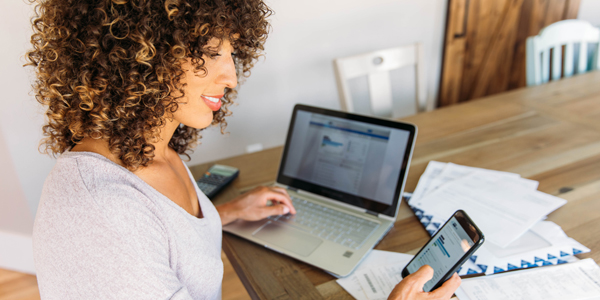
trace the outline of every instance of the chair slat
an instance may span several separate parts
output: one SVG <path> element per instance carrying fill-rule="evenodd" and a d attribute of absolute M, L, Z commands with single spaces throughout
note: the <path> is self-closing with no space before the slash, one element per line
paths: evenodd
<path fill-rule="evenodd" d="M 553 51 L 552 58 L 552 80 L 558 80 L 561 78 L 562 68 L 562 45 L 557 45 L 559 46 L 554 47 L 552 51 Z"/>
<path fill-rule="evenodd" d="M 526 39 L 526 73 L 527 85 L 529 86 L 538 85 L 542 83 L 540 81 L 541 77 L 541 53 L 535 50 L 539 48 L 537 45 L 539 42 L 539 36 L 533 36 Z"/>
<path fill-rule="evenodd" d="M 547 49 L 542 52 L 542 56 L 541 60 L 542 62 L 541 79 L 541 83 L 545 83 L 549 81 L 549 73 L 550 53 L 550 49 Z"/>
<path fill-rule="evenodd" d="M 347 78 L 345 78 L 344 73 L 344 66 L 341 60 L 334 60 L 334 67 L 337 87 L 340 94 L 341 104 L 341 108 L 346 111 L 353 112 L 354 108 L 353 102 L 349 88 L 346 83 Z"/>
<path fill-rule="evenodd" d="M 564 72 L 564 76 L 565 78 L 570 77 L 573 75 L 574 67 L 574 43 L 567 43 L 565 47 L 565 56 L 564 54 L 565 59 L 563 68 Z"/>
<path fill-rule="evenodd" d="M 392 107 L 392 92 L 391 81 L 389 72 L 370 73 L 368 77 L 369 88 L 369 92 L 371 99 L 371 109 L 373 114 L 379 116 L 387 117 L 391 117 L 393 112 Z"/>
<path fill-rule="evenodd" d="M 587 42 L 584 41 L 580 43 L 579 54 L 579 60 L 577 72 L 578 74 L 585 73 L 587 70 Z"/>
<path fill-rule="evenodd" d="M 426 80 L 427 78 L 426 73 L 424 52 L 422 44 L 417 44 L 416 50 L 417 52 L 417 62 L 415 68 L 416 88 L 416 112 L 426 111 L 430 111 L 434 109 L 434 105 L 433 101 L 427 101 Z"/>

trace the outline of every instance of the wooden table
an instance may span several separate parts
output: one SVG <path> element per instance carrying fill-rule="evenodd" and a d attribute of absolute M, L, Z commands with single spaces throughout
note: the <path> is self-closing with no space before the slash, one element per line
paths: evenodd
<path fill-rule="evenodd" d="M 591 253 L 579 255 L 580 258 L 592 257 L 600 263 L 600 72 L 594 72 L 540 86 L 521 89 L 409 117 L 402 120 L 417 124 L 419 130 L 414 157 L 410 168 L 406 190 L 413 191 L 428 162 L 433 160 L 518 173 L 524 177 L 540 181 L 539 190 L 566 199 L 568 203 L 549 215 L 548 219 L 560 225 L 567 234 L 591 249 Z M 335 278 L 318 269 L 226 233 L 223 238 L 223 249 L 252 298 L 261 299 L 352 299 L 336 282 Z M 238 167 L 241 172 L 233 185 L 216 199 L 217 203 L 226 201 L 246 189 L 275 179 L 282 149 L 279 147 L 256 153 L 243 155 L 215 162 Z M 402 203 L 395 227 L 375 248 L 413 254 L 428 240 L 429 236 L 407 205 Z M 212 163 L 192 167 L 192 173 L 197 176 L 203 173 Z"/>

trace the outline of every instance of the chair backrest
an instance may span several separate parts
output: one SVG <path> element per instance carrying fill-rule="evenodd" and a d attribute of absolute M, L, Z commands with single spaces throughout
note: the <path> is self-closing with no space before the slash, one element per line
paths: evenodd
<path fill-rule="evenodd" d="M 371 52 L 353 56 L 334 59 L 334 66 L 338 88 L 342 109 L 349 112 L 354 112 L 354 106 L 347 80 L 361 76 L 367 76 L 369 89 L 371 114 L 382 117 L 393 117 L 392 100 L 392 83 L 390 77 L 390 71 L 411 65 L 415 66 L 416 100 L 416 112 L 433 109 L 432 105 L 427 105 L 426 90 L 425 69 L 422 45 L 416 44 Z"/>
<path fill-rule="evenodd" d="M 577 74 L 600 68 L 600 60 L 598 57 L 600 50 L 600 29 L 593 27 L 590 23 L 580 20 L 564 20 L 551 24 L 540 31 L 539 35 L 528 38 L 526 48 L 526 64 L 527 86 L 537 85 L 548 82 L 550 79 L 555 80 L 560 79 L 562 74 L 566 77 L 570 77 L 574 74 L 576 54 L 578 58 L 576 69 Z M 592 52 L 592 57 L 588 57 L 588 43 L 598 43 Z M 550 74 L 550 49 L 552 49 L 552 74 Z M 575 45 L 579 43 L 579 50 L 575 54 Z M 563 63 L 563 46 L 565 47 Z"/>

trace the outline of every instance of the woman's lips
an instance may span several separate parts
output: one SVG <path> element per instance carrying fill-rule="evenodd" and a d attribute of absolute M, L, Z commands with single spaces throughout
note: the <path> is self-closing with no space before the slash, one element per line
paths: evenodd
<path fill-rule="evenodd" d="M 221 107 L 222 103 L 219 99 L 223 97 L 223 95 L 211 96 L 202 95 L 201 97 L 204 101 L 207 106 L 213 111 L 218 111 Z"/>

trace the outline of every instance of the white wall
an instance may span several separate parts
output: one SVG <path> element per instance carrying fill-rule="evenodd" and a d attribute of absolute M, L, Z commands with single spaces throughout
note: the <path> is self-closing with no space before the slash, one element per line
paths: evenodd
<path fill-rule="evenodd" d="M 586 21 L 590 22 L 593 26 L 600 27 L 600 0 L 581 0 L 580 8 L 578 16 L 578 19 L 586 20 Z"/>
<path fill-rule="evenodd" d="M 193 154 L 189 165 L 240 154 L 244 152 L 247 145 L 261 142 L 266 149 L 283 144 L 293 104 L 300 103 L 336 109 L 340 108 L 332 64 L 334 58 L 418 42 L 423 43 L 428 67 L 427 81 L 429 98 L 434 99 L 437 94 L 442 52 L 443 34 L 445 23 L 446 0 L 332 0 L 276 1 L 270 0 L 269 4 L 276 13 L 272 20 L 273 30 L 266 44 L 266 58 L 256 65 L 251 77 L 240 88 L 237 106 L 232 109 L 233 115 L 228 121 L 228 135 L 223 136 L 214 128 L 206 130 L 202 143 Z M 404 99 L 410 108 L 413 104 L 414 86 L 410 71 L 399 75 L 407 92 Z"/>
<path fill-rule="evenodd" d="M 31 89 L 30 74 L 31 70 L 23 67 L 25 50 L 29 48 L 29 39 L 31 35 L 29 20 L 31 9 L 24 1 L 2 1 L 0 11 L 0 38 L 1 42 L 0 55 L 0 90 L 3 94 L 0 98 L 0 129 L 3 133 L 3 138 L 0 142 L 5 144 L 16 168 L 16 174 L 10 174 L 3 170 L 1 176 L 15 176 L 21 184 L 30 210 L 35 213 L 41 189 L 41 184 L 48 173 L 53 164 L 52 160 L 39 154 L 37 149 L 41 135 L 41 127 L 43 123 L 43 116 L 40 112 L 40 108 L 30 94 Z"/>
<path fill-rule="evenodd" d="M 214 127 L 205 131 L 202 143 L 192 156 L 191 165 L 241 154 L 249 144 L 260 143 L 266 148 L 277 146 L 283 143 L 293 104 L 302 103 L 338 109 L 339 105 L 332 66 L 332 58 L 418 42 L 424 44 L 428 67 L 428 87 L 430 100 L 436 98 L 440 70 L 446 6 L 447 0 L 305 0 L 301 1 L 267 0 L 276 13 L 272 18 L 273 31 L 266 45 L 266 58 L 257 64 L 250 78 L 241 87 L 237 106 L 233 107 L 234 114 L 229 120 L 228 135 L 222 136 Z M 31 217 L 35 214 L 43 182 L 55 162 L 37 151 L 44 115 L 30 93 L 30 80 L 22 56 L 29 47 L 30 28 L 29 21 L 31 7 L 21 0 L 0 1 L 0 89 L 2 93 L 0 100 L 0 221 L 0 248 L 10 249 L 11 256 L 23 253 L 16 261 L 1 253 L 0 267 L 14 268 L 23 270 L 30 269 L 31 249 L 18 249 L 30 245 L 27 239 L 31 231 Z M 582 0 L 580 17 L 600 27 L 600 0 Z M 397 75 L 404 82 L 403 89 L 407 93 L 400 96 L 410 103 L 413 92 L 409 71 Z M 20 267 L 3 263 L 8 260 L 21 262 Z"/>
<path fill-rule="evenodd" d="M 443 46 L 447 0 L 314 0 L 294 1 L 272 0 L 267 2 L 277 12 L 272 21 L 273 31 L 266 44 L 266 59 L 257 64 L 250 78 L 240 88 L 237 107 L 232 107 L 233 115 L 228 121 L 227 135 L 223 136 L 214 128 L 209 128 L 204 134 L 201 144 L 192 155 L 191 165 L 242 154 L 248 144 L 260 143 L 267 148 L 283 144 L 293 104 L 300 103 L 336 109 L 340 108 L 332 65 L 333 58 L 418 42 L 424 44 L 428 69 L 428 97 L 430 101 L 437 98 Z M 595 26 L 600 26 L 600 0 L 581 0 L 579 19 L 587 20 Z M 411 105 L 413 90 L 409 77 L 404 76 L 407 82 L 402 87 L 409 92 L 402 100 Z"/>
<path fill-rule="evenodd" d="M 31 233 L 33 225 L 33 219 L 41 191 L 42 184 L 53 164 L 52 160 L 39 154 L 37 150 L 43 119 L 35 102 L 29 94 L 31 84 L 26 69 L 22 67 L 24 61 L 22 57 L 28 47 L 30 32 L 29 17 L 31 10 L 23 1 L 1 1 L 0 6 L 0 38 L 2 42 L 0 48 L 0 90 L 2 94 L 0 98 L 0 267 L 8 268 L 28 272 L 33 272 L 31 248 Z"/>
<path fill-rule="evenodd" d="M 4 140 L 2 131 L 0 131 L 0 170 L 3 170 L 0 174 L 0 193 L 2 201 L 0 201 L 0 230 L 26 235 L 31 233 L 33 222 L 33 216 L 30 208 L 27 204 L 26 198 L 22 190 L 21 184 L 18 180 L 12 158 L 5 144 L 1 142 Z"/>

